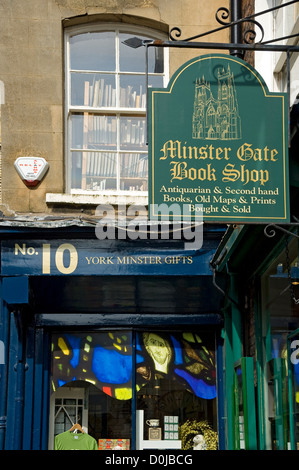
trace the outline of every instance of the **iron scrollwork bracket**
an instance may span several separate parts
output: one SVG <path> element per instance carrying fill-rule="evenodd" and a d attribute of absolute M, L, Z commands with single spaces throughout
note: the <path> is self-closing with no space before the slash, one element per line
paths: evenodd
<path fill-rule="evenodd" d="M 268 238 L 272 238 L 276 235 L 277 231 L 278 230 L 286 234 L 296 238 L 299 238 L 299 234 L 291 231 L 287 229 L 283 226 L 279 225 L 272 223 L 274 224 L 268 224 L 264 229 L 264 233 Z M 289 224 L 285 224 L 287 225 L 294 228 L 299 227 L 299 223 L 293 223 Z"/>
<path fill-rule="evenodd" d="M 222 26 L 219 27 L 201 34 L 187 38 L 183 40 L 181 38 L 182 32 L 179 27 L 174 27 L 170 30 L 169 37 L 171 41 L 178 41 L 189 42 L 231 27 L 238 25 L 245 25 L 243 33 L 243 40 L 245 44 L 266 44 L 269 42 L 275 42 L 297 36 L 298 34 L 287 36 L 269 41 L 263 42 L 264 36 L 264 30 L 262 26 L 255 18 L 259 16 L 263 15 L 298 2 L 298 0 L 292 0 L 287 2 L 265 10 L 234 21 L 229 21 L 230 15 L 229 9 L 225 7 L 220 7 L 215 14 L 216 21 Z M 254 27 L 258 28 L 261 35 L 259 41 L 256 41 L 257 33 Z M 252 24 L 252 28 L 248 26 Z"/>
<path fill-rule="evenodd" d="M 187 38 L 182 41 L 187 42 L 198 39 L 211 34 L 231 27 L 237 25 L 250 23 L 258 27 L 261 33 L 261 39 L 256 43 L 262 43 L 264 36 L 264 30 L 261 24 L 257 21 L 253 19 L 253 15 L 234 21 L 225 21 L 230 17 L 230 13 L 228 8 L 224 7 L 220 7 L 216 12 L 215 17 L 217 21 L 221 26 L 219 27 L 201 34 Z M 253 28 L 249 28 L 244 30 L 243 37 L 244 43 L 251 44 L 255 41 L 257 34 Z M 172 41 L 182 40 L 181 39 L 182 32 L 181 29 L 177 27 L 173 27 L 170 31 L 169 36 Z"/>
<path fill-rule="evenodd" d="M 262 43 L 264 36 L 264 30 L 261 24 L 257 21 L 253 19 L 254 15 L 249 16 L 233 22 L 229 22 L 223 21 L 229 19 L 230 13 L 228 9 L 224 7 L 220 7 L 216 13 L 216 18 L 217 22 L 226 27 L 230 27 L 236 25 L 243 24 L 247 24 L 249 23 L 258 27 L 261 33 L 261 37 L 259 41 L 256 41 L 256 43 Z M 252 44 L 256 39 L 257 33 L 253 28 L 249 28 L 244 30 L 243 35 L 243 39 L 244 43 L 248 44 Z M 221 12 L 221 19 L 219 16 Z"/>

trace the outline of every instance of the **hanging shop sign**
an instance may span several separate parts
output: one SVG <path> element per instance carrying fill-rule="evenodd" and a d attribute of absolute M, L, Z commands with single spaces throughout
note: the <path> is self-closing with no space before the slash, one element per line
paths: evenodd
<path fill-rule="evenodd" d="M 149 195 L 150 217 L 154 219 L 169 218 L 171 204 L 180 207 L 179 211 L 173 211 L 181 217 L 202 218 L 206 221 L 250 223 L 263 222 L 289 222 L 288 121 L 287 95 L 283 93 L 270 93 L 261 76 L 247 63 L 235 57 L 222 54 L 213 54 L 198 57 L 187 62 L 175 73 L 166 89 L 149 89 L 149 123 L 148 127 L 149 149 Z"/>

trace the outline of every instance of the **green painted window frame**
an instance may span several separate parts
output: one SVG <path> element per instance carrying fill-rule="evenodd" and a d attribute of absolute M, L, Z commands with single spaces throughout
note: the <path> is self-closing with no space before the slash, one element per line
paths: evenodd
<path fill-rule="evenodd" d="M 245 446 L 241 449 L 247 450 L 257 450 L 257 444 L 256 414 L 254 380 L 254 363 L 252 357 L 243 357 L 234 364 L 234 377 L 232 393 L 233 397 L 234 449 L 241 450 L 240 425 L 240 418 L 239 401 L 240 393 L 242 394 L 243 412 L 243 418 L 244 442 Z M 238 382 L 238 370 L 241 370 L 241 392 Z"/>
<path fill-rule="evenodd" d="M 296 435 L 296 425 L 295 416 L 296 412 L 295 407 L 295 396 L 296 396 L 294 388 L 294 380 L 293 365 L 291 359 L 291 342 L 296 338 L 294 337 L 299 336 L 299 329 L 295 329 L 287 338 L 287 349 L 288 355 L 287 353 L 288 367 L 288 381 L 289 403 L 289 414 L 290 436 L 290 444 L 291 450 L 297 450 Z"/>
<path fill-rule="evenodd" d="M 273 385 L 274 407 L 274 427 L 276 443 L 275 449 L 280 450 L 287 450 L 288 442 L 287 403 L 287 377 L 286 362 L 284 358 L 274 358 L 268 362 L 270 377 L 268 377 L 268 386 Z"/>

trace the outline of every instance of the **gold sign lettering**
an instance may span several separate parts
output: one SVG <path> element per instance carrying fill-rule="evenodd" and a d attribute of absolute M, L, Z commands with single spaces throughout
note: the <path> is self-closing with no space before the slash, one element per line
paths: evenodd
<path fill-rule="evenodd" d="M 255 148 L 257 149 L 252 149 L 252 144 L 244 143 L 237 151 L 237 156 L 240 160 L 245 161 L 252 159 L 255 161 L 276 161 L 278 160 L 274 158 L 278 153 L 276 149 L 274 149 L 269 152 L 269 149 L 266 145 L 263 149 Z"/>
<path fill-rule="evenodd" d="M 175 178 L 179 180 L 188 179 L 193 181 L 196 179 L 203 181 L 205 180 L 212 181 L 216 181 L 215 169 L 211 168 L 211 164 L 207 164 L 205 168 L 188 168 L 186 162 L 170 162 L 171 165 L 174 165 L 170 171 L 172 177 L 171 180 L 172 182 Z"/>
<path fill-rule="evenodd" d="M 254 169 L 252 170 L 246 169 L 244 165 L 240 165 L 240 170 L 236 169 L 234 164 L 227 164 L 222 173 L 224 175 L 221 181 L 228 182 L 233 182 L 240 179 L 244 186 L 250 182 L 258 182 L 263 186 L 269 179 L 269 170 L 258 170 Z"/>
<path fill-rule="evenodd" d="M 188 146 L 184 145 L 179 141 L 168 140 L 161 149 L 161 151 L 163 154 L 160 158 L 161 160 L 165 160 L 168 158 L 172 159 L 176 158 L 181 159 L 196 159 L 225 160 L 229 160 L 229 155 L 228 155 L 232 148 L 226 147 L 215 147 L 212 145 L 207 145 L 199 147 L 195 146 Z"/>
<path fill-rule="evenodd" d="M 219 177 L 224 182 L 229 182 L 233 183 L 239 180 L 244 186 L 251 182 L 264 186 L 270 179 L 270 173 L 268 169 L 248 168 L 246 166 L 247 162 L 252 161 L 259 162 L 263 161 L 270 165 L 278 161 L 278 151 L 274 148 L 272 149 L 267 146 L 260 148 L 254 148 L 252 144 L 248 143 L 244 143 L 239 146 L 234 157 L 231 153 L 231 147 L 216 147 L 210 144 L 199 147 L 193 146 L 188 146 L 180 141 L 171 139 L 166 141 L 161 149 L 162 155 L 159 160 L 169 160 L 171 181 L 176 180 L 182 181 L 183 180 L 196 181 L 194 180 L 215 182 Z M 195 162 L 199 160 L 215 160 L 215 169 L 212 163 L 208 163 L 204 166 L 198 167 L 194 166 Z M 231 160 L 221 169 L 216 164 L 216 160 Z M 232 162 L 232 160 L 245 162 L 239 166 Z M 193 160 L 194 164 L 190 167 L 187 160 Z"/>

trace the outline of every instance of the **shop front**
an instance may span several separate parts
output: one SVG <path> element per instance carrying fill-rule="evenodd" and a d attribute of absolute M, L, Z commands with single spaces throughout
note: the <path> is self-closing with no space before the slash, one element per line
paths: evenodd
<path fill-rule="evenodd" d="M 232 227 L 228 230 L 226 240 L 218 252 L 226 255 L 215 259 L 216 278 L 226 279 L 228 296 L 226 304 L 226 321 L 230 319 L 231 309 L 228 298 L 233 299 L 238 303 L 242 319 L 242 341 L 227 345 L 224 349 L 224 358 L 229 354 L 230 362 L 234 364 L 234 374 L 229 382 L 226 392 L 228 408 L 231 412 L 232 430 L 230 444 L 233 449 L 248 448 L 244 438 L 244 431 L 247 425 L 247 444 L 251 438 L 255 440 L 255 448 L 262 450 L 298 450 L 298 339 L 299 317 L 298 307 L 299 303 L 298 278 L 298 246 L 297 223 L 287 226 L 272 225 L 252 227 L 246 226 Z M 243 284 L 236 290 L 233 279 L 238 276 Z M 230 400 L 228 393 L 232 389 L 236 392 Z M 225 331 L 229 328 L 226 322 Z"/>
<path fill-rule="evenodd" d="M 2 292 L 1 321 L 3 325 L 1 340 L 6 347 L 5 361 L 1 383 L 1 445 L 3 449 L 65 449 L 74 446 L 68 440 L 70 428 L 80 428 L 70 436 L 82 443 L 83 448 L 138 450 L 145 449 L 192 449 L 197 444 L 214 450 L 224 447 L 223 412 L 222 318 L 221 307 L 223 297 L 213 284 L 210 261 L 224 231 L 219 226 L 205 230 L 202 249 L 186 251 L 180 241 L 146 241 L 138 244 L 127 241 L 101 241 L 94 238 L 94 229 L 71 228 L 67 235 L 66 229 L 38 230 L 23 229 L 5 236 L 1 246 Z M 204 435 L 204 444 L 192 442 L 197 434 Z"/>
<path fill-rule="evenodd" d="M 137 449 L 180 449 L 188 444 L 188 421 L 191 428 L 194 417 L 204 430 L 205 424 L 214 442 L 209 443 L 216 449 L 218 441 L 217 426 L 215 343 L 215 331 L 200 327 L 192 331 L 162 330 L 152 327 L 141 331 L 122 329 L 116 329 L 76 333 L 54 334 L 52 338 L 52 365 L 49 446 L 53 448 L 53 437 L 69 430 L 73 423 L 81 422 L 87 431 L 94 436 L 101 449 L 131 449 L 132 443 L 135 439 Z"/>
<path fill-rule="evenodd" d="M 266 414 L 268 418 L 266 422 L 267 433 L 264 445 L 274 450 L 298 449 L 298 416 L 297 412 L 298 406 L 298 349 L 297 336 L 299 324 L 298 297 L 298 246 L 296 237 L 290 232 L 287 236 L 283 236 L 279 246 L 269 266 L 261 275 L 261 308 L 259 314 L 259 323 L 260 335 L 266 338 L 265 347 L 263 352 L 265 376 L 265 392 Z M 261 351 L 261 344 L 257 347 Z"/>

